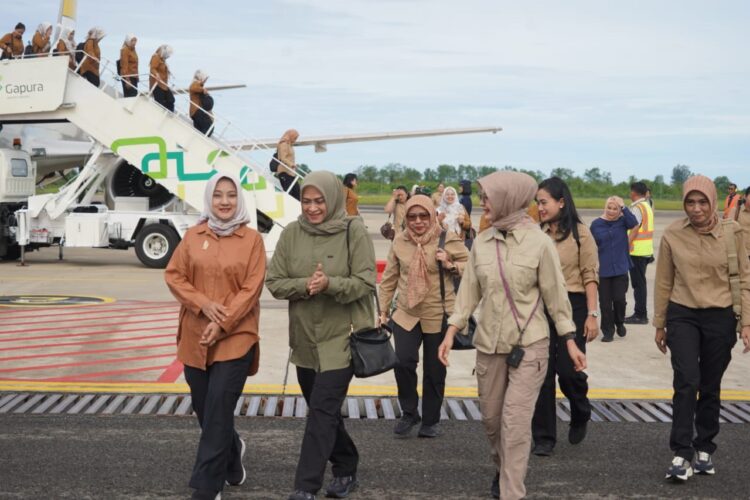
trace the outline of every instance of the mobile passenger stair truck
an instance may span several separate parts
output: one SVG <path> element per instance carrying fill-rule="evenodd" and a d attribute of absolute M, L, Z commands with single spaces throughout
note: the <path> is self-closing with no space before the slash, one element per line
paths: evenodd
<path fill-rule="evenodd" d="M 187 114 L 167 110 L 150 98 L 150 89 L 139 88 L 137 97 L 123 98 L 115 85 L 120 86 L 114 64 L 102 59 L 100 66 L 104 84 L 98 89 L 68 67 L 69 58 L 64 56 L 0 61 L 0 124 L 29 124 L 72 123 L 91 139 L 89 158 L 76 175 L 56 193 L 35 195 L 36 162 L 45 155 L 43 151 L 23 151 L 23 144 L 0 150 L 0 259 L 18 259 L 26 251 L 54 245 L 62 247 L 134 248 L 138 257 L 148 267 L 163 268 L 187 229 L 196 222 L 203 207 L 203 194 L 207 180 L 217 171 L 233 172 L 241 180 L 242 190 L 251 218 L 251 225 L 263 234 L 267 252 L 273 252 L 281 230 L 301 213 L 299 202 L 282 189 L 260 156 L 271 157 L 268 148 L 249 139 L 238 140 L 235 126 L 213 113 L 215 132 L 211 138 L 196 130 Z M 102 192 L 109 193 L 113 183 L 117 186 L 115 193 L 125 192 L 125 196 L 105 196 L 104 203 L 100 200 Z M 185 100 L 183 109 L 187 109 L 188 97 L 183 94 L 176 97 Z"/>

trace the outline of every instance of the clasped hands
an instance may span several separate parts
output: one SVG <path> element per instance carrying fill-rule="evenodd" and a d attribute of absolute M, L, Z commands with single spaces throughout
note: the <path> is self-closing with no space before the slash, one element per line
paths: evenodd
<path fill-rule="evenodd" d="M 327 289 L 329 285 L 329 280 L 328 276 L 324 273 L 322 263 L 318 263 L 315 271 L 311 277 L 308 280 L 306 284 L 306 288 L 309 295 L 312 296 L 321 293 Z"/>

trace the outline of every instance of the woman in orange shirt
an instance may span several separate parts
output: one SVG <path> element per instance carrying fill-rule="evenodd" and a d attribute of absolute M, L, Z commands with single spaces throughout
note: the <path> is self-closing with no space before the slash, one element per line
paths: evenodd
<path fill-rule="evenodd" d="M 204 207 L 199 223 L 188 231 L 169 262 L 165 274 L 166 283 L 181 305 L 177 338 L 177 357 L 185 365 L 184 374 L 191 391 L 192 403 L 202 430 L 190 484 L 196 490 L 192 499 L 218 499 L 225 484 L 241 485 L 247 477 L 242 462 L 245 444 L 234 429 L 233 412 L 247 377 L 257 372 L 259 357 L 259 299 L 264 281 L 266 265 L 264 245 L 259 233 L 246 225 L 250 220 L 239 180 L 232 174 L 217 173 L 208 181 L 204 197 Z"/>

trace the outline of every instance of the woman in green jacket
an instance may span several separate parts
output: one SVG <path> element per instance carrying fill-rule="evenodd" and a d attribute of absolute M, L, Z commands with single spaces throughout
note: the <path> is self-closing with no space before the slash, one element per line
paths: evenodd
<path fill-rule="evenodd" d="M 346 431 L 340 410 L 353 375 L 349 345 L 349 332 L 374 326 L 375 318 L 374 298 L 376 270 L 373 244 L 361 218 L 346 216 L 344 194 L 339 180 L 332 172 L 318 171 L 307 175 L 301 191 L 302 215 L 283 230 L 271 261 L 265 283 L 275 298 L 289 300 L 289 323 L 291 360 L 296 366 L 298 380 L 309 409 L 295 480 L 295 492 L 288 499 L 314 499 L 322 484 L 327 462 L 332 462 L 333 480 L 327 488 L 326 495 L 343 499 L 357 486 L 356 473 L 358 462 L 357 448 Z"/>

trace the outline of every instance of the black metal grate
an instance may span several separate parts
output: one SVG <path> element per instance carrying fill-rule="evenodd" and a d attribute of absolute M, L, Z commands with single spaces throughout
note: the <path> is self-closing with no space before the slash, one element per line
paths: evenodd
<path fill-rule="evenodd" d="M 33 393 L 0 393 L 0 414 L 89 414 L 110 415 L 114 414 L 135 415 L 172 415 L 183 416 L 192 415 L 191 397 L 184 394 L 89 394 Z M 642 400 L 592 400 L 592 422 L 671 422 L 672 404 L 666 401 Z M 236 416 L 305 418 L 308 407 L 303 397 L 296 396 L 260 395 L 241 395 L 234 412 Z M 344 417 L 354 419 L 382 419 L 393 420 L 401 416 L 401 410 L 397 399 L 389 397 L 348 397 L 342 407 Z M 480 420 L 479 402 L 475 399 L 446 398 L 441 411 L 441 418 L 461 421 Z M 720 423 L 750 423 L 750 402 L 731 402 L 721 403 Z M 557 416 L 563 422 L 570 422 L 570 409 L 567 400 L 557 402 Z"/>

